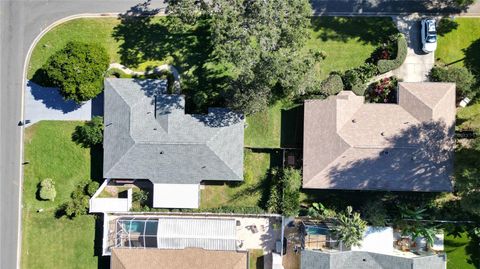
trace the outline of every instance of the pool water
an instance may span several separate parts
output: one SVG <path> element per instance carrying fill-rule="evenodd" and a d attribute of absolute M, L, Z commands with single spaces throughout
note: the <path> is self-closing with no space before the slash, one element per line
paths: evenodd
<path fill-rule="evenodd" d="M 328 235 L 329 233 L 328 229 L 323 227 L 315 226 L 307 226 L 306 229 L 307 234 L 310 235 Z"/>

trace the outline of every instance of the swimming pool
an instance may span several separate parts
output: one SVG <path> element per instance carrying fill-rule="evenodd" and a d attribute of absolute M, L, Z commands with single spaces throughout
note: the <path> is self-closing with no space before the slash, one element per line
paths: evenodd
<path fill-rule="evenodd" d="M 306 226 L 306 233 L 309 235 L 328 235 L 329 233 L 329 232 L 328 228 L 319 226 Z"/>

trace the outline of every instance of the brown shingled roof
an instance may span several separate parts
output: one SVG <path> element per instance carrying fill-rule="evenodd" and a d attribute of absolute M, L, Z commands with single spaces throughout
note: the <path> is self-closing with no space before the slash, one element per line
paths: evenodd
<path fill-rule="evenodd" d="M 187 269 L 247 269 L 248 256 L 247 252 L 223 251 L 213 251 L 193 248 L 189 248 L 180 250 L 151 248 L 143 249 L 114 248 L 112 251 L 110 269 L 136 269 L 140 268 L 145 269 L 164 268 Z"/>
<path fill-rule="evenodd" d="M 451 83 L 399 83 L 398 104 L 376 104 L 364 103 L 364 97 L 356 95 L 349 91 L 344 91 L 325 100 L 305 100 L 303 175 L 303 187 L 318 189 L 380 190 L 403 191 L 451 191 L 451 182 L 450 178 L 453 166 L 453 130 L 455 119 L 455 85 Z"/>

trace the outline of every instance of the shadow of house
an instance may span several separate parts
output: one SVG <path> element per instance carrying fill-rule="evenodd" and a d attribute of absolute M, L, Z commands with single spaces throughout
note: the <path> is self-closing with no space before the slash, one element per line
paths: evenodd
<path fill-rule="evenodd" d="M 304 113 L 304 109 L 303 105 L 292 108 L 281 110 L 281 126 L 280 143 L 282 148 L 301 148 L 303 144 L 303 125 L 304 119 L 303 117 Z"/>
<path fill-rule="evenodd" d="M 40 100 L 47 108 L 61 111 L 65 114 L 71 112 L 80 108 L 82 104 L 78 104 L 72 100 L 65 100 L 57 88 L 49 88 L 43 87 L 37 84 L 30 80 L 27 82 L 27 86 L 31 91 L 32 96 L 36 100 Z"/>

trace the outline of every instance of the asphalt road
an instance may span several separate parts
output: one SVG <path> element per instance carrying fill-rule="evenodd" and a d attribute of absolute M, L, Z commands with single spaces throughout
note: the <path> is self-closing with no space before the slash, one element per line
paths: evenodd
<path fill-rule="evenodd" d="M 21 176 L 22 129 L 17 124 L 22 118 L 23 105 L 22 101 L 23 75 L 25 59 L 29 48 L 37 35 L 50 24 L 64 17 L 82 13 L 100 13 L 123 12 L 141 1 L 123 0 L 56 0 L 52 1 L 44 0 L 0 0 L 0 269 L 9 269 L 17 267 L 17 259 L 19 219 L 19 199 Z M 440 12 L 444 13 L 455 12 L 455 10 L 429 4 L 433 1 L 411 0 L 407 1 L 397 0 L 335 0 L 325 1 L 311 0 L 316 14 L 384 14 L 384 15 L 415 12 L 430 13 Z M 152 7 L 164 7 L 163 1 L 154 0 Z M 478 4 L 473 12 L 480 10 Z"/>

